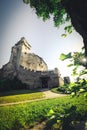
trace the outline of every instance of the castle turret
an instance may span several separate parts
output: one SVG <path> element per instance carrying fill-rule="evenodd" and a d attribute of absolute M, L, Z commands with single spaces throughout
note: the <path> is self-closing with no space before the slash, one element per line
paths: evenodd
<path fill-rule="evenodd" d="M 14 68 L 18 70 L 20 66 L 25 67 L 23 68 L 29 69 L 35 71 L 47 71 L 48 69 L 47 65 L 42 58 L 37 55 L 33 53 L 30 53 L 31 46 L 26 40 L 23 36 L 20 41 L 15 44 L 16 45 L 12 47 L 11 55 L 10 62 L 14 67 Z"/>
<path fill-rule="evenodd" d="M 31 46 L 26 40 L 23 36 L 21 39 L 16 45 L 17 46 L 21 47 L 21 53 L 30 53 Z"/>
<path fill-rule="evenodd" d="M 16 45 L 12 47 L 10 61 L 13 65 L 14 64 L 17 69 L 19 68 L 21 60 L 21 56 L 24 54 L 26 54 L 30 53 L 31 46 L 30 46 L 24 37 L 22 37 L 20 41 L 16 44 L 14 44 Z"/>

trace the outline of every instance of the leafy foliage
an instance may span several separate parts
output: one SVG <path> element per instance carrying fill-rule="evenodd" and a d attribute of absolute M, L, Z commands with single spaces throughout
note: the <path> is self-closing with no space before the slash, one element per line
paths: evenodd
<path fill-rule="evenodd" d="M 72 58 L 71 53 L 65 54 L 61 53 L 63 54 L 61 54 L 59 59 L 63 61 L 69 58 Z"/>
<path fill-rule="evenodd" d="M 67 103 L 68 104 L 62 104 L 60 109 L 59 107 L 61 106 L 57 107 L 59 106 L 57 106 L 49 111 L 53 111 L 51 112 L 53 113 L 49 112 L 51 113 L 49 115 L 50 119 L 48 123 L 51 121 L 51 125 L 50 123 L 51 127 L 50 125 L 51 128 L 53 124 L 56 123 L 57 124 L 57 128 L 59 128 L 61 130 L 68 128 L 69 130 L 69 126 L 71 122 L 75 119 L 76 111 L 76 106 L 72 105 Z"/>
<path fill-rule="evenodd" d="M 59 59 L 63 61 L 67 59 L 70 59 L 71 63 L 71 64 L 67 66 L 71 66 L 72 64 L 72 66 L 77 65 L 75 66 L 80 65 L 78 66 L 83 65 L 85 64 L 82 63 L 82 59 L 83 59 L 85 55 L 84 56 L 84 52 L 77 52 L 71 53 L 71 52 L 67 54 L 61 53 L 63 54 L 61 54 Z"/>
<path fill-rule="evenodd" d="M 76 96 L 77 95 L 78 96 L 83 92 L 87 91 L 87 80 L 83 79 L 80 79 L 76 82 L 72 82 L 69 84 L 65 84 L 62 86 L 55 88 L 52 89 L 53 92 L 58 93 L 67 94 L 71 94 L 72 96 Z"/>
<path fill-rule="evenodd" d="M 61 35 L 64 37 L 66 37 L 68 32 L 68 34 L 72 33 L 73 27 L 72 29 L 72 25 L 75 27 L 76 31 L 80 33 L 78 34 L 81 34 L 84 40 L 85 54 L 87 57 L 87 49 L 86 42 L 87 44 L 86 40 L 87 41 L 86 35 L 87 31 L 86 18 L 87 16 L 85 15 L 84 15 L 87 9 L 85 5 L 87 5 L 87 4 L 86 0 L 82 1 L 83 0 L 78 1 L 80 0 L 71 0 L 73 1 L 67 0 L 23 0 L 24 3 L 29 4 L 30 4 L 31 7 L 35 9 L 36 13 L 39 17 L 42 17 L 44 21 L 47 19 L 48 19 L 52 16 L 55 26 L 58 27 L 62 24 L 68 21 L 70 21 L 70 17 L 71 19 L 71 23 L 73 24 L 66 27 L 64 28 L 65 32 L 66 33 Z M 87 65 L 86 63 L 86 67 L 87 69 Z"/>
<path fill-rule="evenodd" d="M 35 9 L 36 13 L 39 17 L 42 17 L 44 21 L 47 19 L 49 19 L 51 15 L 53 16 L 53 20 L 55 24 L 55 26 L 58 26 L 66 22 L 67 21 L 71 20 L 70 19 L 69 15 L 67 14 L 61 2 L 61 0 L 23 0 L 24 3 L 29 4 L 30 4 L 31 7 Z M 66 31 L 68 29 L 69 34 L 71 32 L 70 29 L 67 28 Z M 71 28 L 70 26 L 69 28 Z"/>
<path fill-rule="evenodd" d="M 67 26 L 63 29 L 70 34 L 71 32 L 72 34 L 72 25 L 68 25 L 70 26 Z"/>
<path fill-rule="evenodd" d="M 74 29 L 72 25 L 67 25 L 69 26 L 65 26 L 64 31 L 65 29 L 65 33 L 61 35 L 61 36 L 65 38 L 67 35 L 67 34 L 71 34 L 73 30 Z"/>
<path fill-rule="evenodd" d="M 87 74 L 87 69 L 84 69 L 79 72 L 79 76 L 81 76 Z"/>
<path fill-rule="evenodd" d="M 83 68 L 86 67 L 86 63 L 85 59 L 86 61 L 85 56 L 84 49 L 82 49 L 81 52 L 77 52 L 71 53 L 71 52 L 67 54 L 62 54 L 64 53 L 61 54 L 59 59 L 63 61 L 67 59 L 69 59 L 69 60 L 71 63 L 66 66 L 70 67 L 73 67 L 72 74 L 74 76 L 78 76 L 79 77 L 85 74 L 87 74 L 87 69 Z M 80 70 L 80 71 L 77 70 L 81 69 Z"/>

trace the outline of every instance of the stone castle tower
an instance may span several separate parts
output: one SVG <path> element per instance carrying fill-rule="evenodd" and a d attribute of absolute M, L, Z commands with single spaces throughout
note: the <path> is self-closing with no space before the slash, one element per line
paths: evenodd
<path fill-rule="evenodd" d="M 42 58 L 38 56 L 33 53 L 30 53 L 31 46 L 30 45 L 23 36 L 20 41 L 16 44 L 14 44 L 16 45 L 12 47 L 11 55 L 10 59 L 10 63 L 11 63 L 16 67 L 14 68 L 19 69 L 19 66 L 21 66 L 27 69 L 33 70 L 36 71 L 46 71 L 48 69 L 47 65 L 43 60 Z"/>
<path fill-rule="evenodd" d="M 28 43 L 24 37 L 22 38 L 21 39 L 21 40 L 16 43 L 18 44 L 16 44 L 12 47 L 11 54 L 9 62 L 2 67 L 2 69 L 0 69 L 0 77 L 1 79 L 4 78 L 14 79 L 12 78 L 17 77 L 20 81 L 21 79 L 21 82 L 26 84 L 27 85 L 29 89 L 37 88 L 40 87 L 38 88 L 43 88 L 48 87 L 48 88 L 52 87 L 59 86 L 59 85 L 64 83 L 62 78 L 61 77 L 61 76 L 57 68 L 54 69 L 49 71 L 47 65 L 43 59 L 37 55 L 33 53 L 30 52 L 31 47 Z"/>

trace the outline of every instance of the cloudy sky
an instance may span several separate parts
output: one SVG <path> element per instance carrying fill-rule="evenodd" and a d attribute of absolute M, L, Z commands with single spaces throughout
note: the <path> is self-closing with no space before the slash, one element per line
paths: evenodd
<path fill-rule="evenodd" d="M 45 22 L 40 18 L 37 17 L 34 10 L 29 7 L 30 6 L 25 4 L 21 1 L 23 0 L 0 0 L 0 68 L 9 61 L 10 56 L 11 52 L 11 47 L 21 39 L 21 37 L 25 37 L 26 39 L 32 47 L 31 50 L 31 52 L 33 52 L 43 58 L 47 64 L 49 69 L 53 69 L 56 67 L 59 69 L 62 75 L 62 76 L 66 76 L 70 74 L 71 71 L 66 67 L 67 61 L 66 62 L 62 62 L 58 59 L 60 54 L 63 53 L 73 52 L 76 51 L 80 51 L 82 46 L 83 46 L 83 42 L 81 36 L 77 33 L 74 30 L 72 34 L 65 38 L 61 37 L 61 33 L 62 35 L 64 32 L 63 27 L 64 29 L 64 25 L 59 28 L 54 27 L 54 23 L 53 23 L 52 19 L 48 20 Z"/>

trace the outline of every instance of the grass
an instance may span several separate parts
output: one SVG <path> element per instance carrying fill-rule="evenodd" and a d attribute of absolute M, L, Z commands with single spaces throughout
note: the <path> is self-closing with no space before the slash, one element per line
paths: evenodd
<path fill-rule="evenodd" d="M 62 108 L 63 110 L 65 105 L 67 108 L 67 104 L 74 105 L 77 107 L 77 111 L 83 116 L 87 111 L 87 96 L 84 96 L 84 94 L 87 95 L 87 91 L 86 93 L 82 94 L 78 97 L 76 97 L 72 98 L 71 96 L 61 97 L 53 99 L 44 100 L 30 103 L 16 105 L 10 106 L 0 107 L 0 130 L 17 130 L 15 129 L 19 130 L 23 130 L 22 128 L 31 126 L 35 123 L 33 122 L 39 122 L 45 119 L 47 119 L 47 114 L 50 110 L 51 109 L 57 107 L 58 107 L 58 111 L 61 112 Z"/>
<path fill-rule="evenodd" d="M 30 100 L 39 99 L 44 97 L 44 94 L 43 93 L 38 91 L 39 90 L 21 90 L 19 91 L 13 91 L 2 93 L 0 93 L 0 104 L 6 103 L 10 103 L 23 101 Z"/>
<path fill-rule="evenodd" d="M 5 96 L 14 95 L 25 94 L 29 93 L 27 94 L 32 93 L 40 92 L 39 89 L 27 90 L 29 89 L 23 89 L 21 90 L 13 90 L 2 92 L 0 92 L 0 96 Z"/>
<path fill-rule="evenodd" d="M 58 87 L 54 87 L 56 88 L 52 88 L 51 91 L 55 93 L 62 94 L 64 93 L 59 91 L 58 92 Z"/>

